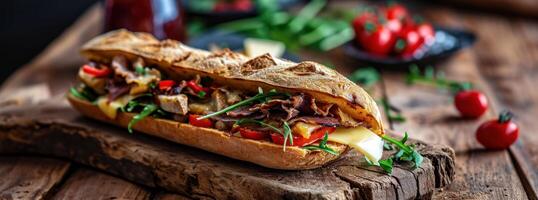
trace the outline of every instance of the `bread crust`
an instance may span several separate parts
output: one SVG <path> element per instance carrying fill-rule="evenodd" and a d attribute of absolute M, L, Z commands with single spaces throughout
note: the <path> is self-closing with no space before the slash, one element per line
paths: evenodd
<path fill-rule="evenodd" d="M 339 152 L 339 156 L 320 151 L 311 151 L 296 147 L 287 147 L 285 152 L 282 146 L 266 141 L 253 140 L 234 136 L 228 133 L 214 129 L 197 127 L 175 121 L 150 117 L 146 117 L 133 126 L 133 129 L 144 133 L 178 143 L 202 149 L 211 152 L 232 158 L 257 164 L 269 168 L 287 170 L 298 170 L 318 168 L 340 157 L 351 149 L 346 145 L 329 142 L 328 145 L 336 151 Z M 116 119 L 110 119 L 96 106 L 89 102 L 78 99 L 72 95 L 68 94 L 67 98 L 70 104 L 81 113 L 86 116 L 107 123 L 123 127 L 127 127 L 132 118 L 136 114 L 132 113 L 118 112 Z"/>
<path fill-rule="evenodd" d="M 103 62 L 110 62 L 114 56 L 122 55 L 130 59 L 140 57 L 148 64 L 153 65 L 169 77 L 177 79 L 188 79 L 198 74 L 211 77 L 216 82 L 247 91 L 257 91 L 258 86 L 264 89 L 274 89 L 287 92 L 300 92 L 308 94 L 320 101 L 337 104 L 340 109 L 358 121 L 365 122 L 368 127 L 377 134 L 382 135 L 384 131 L 380 113 L 374 100 L 362 88 L 335 71 L 320 64 L 312 62 L 306 62 L 296 63 L 280 59 L 274 58 L 267 54 L 254 58 L 250 58 L 243 55 L 226 50 L 218 52 L 210 52 L 189 47 L 179 42 L 171 40 L 159 41 L 149 34 L 141 33 L 134 33 L 124 30 L 118 30 L 104 34 L 93 39 L 83 46 L 81 52 L 87 59 Z"/>

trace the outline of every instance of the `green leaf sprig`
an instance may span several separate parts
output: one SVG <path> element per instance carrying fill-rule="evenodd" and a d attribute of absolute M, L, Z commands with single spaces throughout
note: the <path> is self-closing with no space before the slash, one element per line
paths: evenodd
<path fill-rule="evenodd" d="M 354 71 L 349 77 L 350 80 L 359 84 L 365 87 L 370 87 L 376 84 L 380 79 L 380 75 L 378 71 L 374 68 L 372 67 L 368 67 L 366 68 L 362 68 Z"/>
<path fill-rule="evenodd" d="M 259 93 L 252 97 L 239 102 L 235 104 L 229 106 L 223 109 L 216 112 L 205 115 L 198 118 L 197 119 L 199 120 L 209 118 L 215 116 L 217 116 L 236 109 L 240 107 L 250 105 L 256 102 L 265 102 L 274 97 L 280 96 L 284 96 L 289 97 L 290 95 L 286 93 L 280 93 L 273 89 L 266 93 L 263 93 L 263 89 L 259 88 Z"/>
<path fill-rule="evenodd" d="M 407 83 L 410 84 L 420 83 L 432 85 L 438 88 L 447 89 L 454 93 L 464 90 L 469 90 L 474 86 L 469 82 L 460 82 L 452 80 L 447 80 L 442 72 L 435 73 L 434 67 L 429 66 L 425 68 L 424 73 L 421 73 L 417 65 L 411 65 L 410 70 L 406 78 Z"/>
<path fill-rule="evenodd" d="M 284 152 L 286 149 L 287 141 L 289 140 L 290 145 L 293 145 L 293 136 L 291 132 L 291 129 L 288 123 L 284 121 L 282 129 L 280 129 L 272 125 L 258 120 L 250 119 L 244 118 L 246 119 L 241 119 L 235 122 L 236 125 L 244 124 L 249 123 L 255 124 L 261 126 L 270 128 L 276 132 L 282 135 L 283 135 L 284 139 L 283 150 Z"/>
<path fill-rule="evenodd" d="M 334 150 L 328 146 L 327 147 L 328 137 L 328 132 L 326 132 L 323 139 L 320 142 L 318 146 L 310 145 L 305 146 L 302 148 L 309 150 L 319 150 L 324 151 L 331 154 L 335 155 L 339 155 L 339 153 Z"/>
<path fill-rule="evenodd" d="M 393 163 L 398 162 L 409 161 L 414 163 L 414 167 L 417 168 L 422 164 L 423 160 L 423 156 L 419 152 L 414 149 L 414 145 L 407 145 L 405 144 L 408 138 L 407 131 L 401 140 L 394 139 L 387 135 L 383 135 L 382 138 L 386 141 L 390 143 L 395 146 L 398 151 L 393 155 L 385 159 L 379 161 L 379 166 L 388 173 L 392 173 Z"/>
<path fill-rule="evenodd" d="M 381 98 L 380 101 L 379 101 L 382 106 L 387 117 L 391 122 L 405 122 L 406 120 L 406 118 L 401 114 L 400 110 L 389 103 L 386 98 Z"/>
<path fill-rule="evenodd" d="M 153 112 L 157 111 L 159 107 L 157 105 L 153 104 L 146 104 L 143 109 L 139 114 L 135 115 L 129 123 L 128 125 L 128 129 L 129 133 L 132 133 L 132 126 L 153 113 Z"/>
<path fill-rule="evenodd" d="M 85 100 L 91 102 L 95 101 L 97 99 L 97 95 L 93 90 L 86 86 L 83 86 L 80 90 L 75 87 L 71 87 L 69 90 L 69 93 L 73 96 L 82 100 Z"/>

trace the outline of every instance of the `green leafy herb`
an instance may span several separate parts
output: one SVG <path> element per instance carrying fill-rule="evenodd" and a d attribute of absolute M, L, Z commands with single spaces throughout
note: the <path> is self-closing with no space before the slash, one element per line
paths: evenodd
<path fill-rule="evenodd" d="M 150 115 L 154 112 L 159 108 L 157 105 L 153 104 L 147 104 L 146 106 L 145 104 L 143 111 L 138 114 L 134 116 L 128 125 L 128 129 L 129 133 L 132 133 L 132 126 L 139 122 L 141 120 Z"/>
<path fill-rule="evenodd" d="M 381 104 L 388 119 L 392 122 L 405 122 L 406 119 L 405 118 L 402 114 L 401 116 L 400 110 L 393 106 L 384 98 L 383 97 L 380 101 Z"/>
<path fill-rule="evenodd" d="M 350 81 L 356 82 L 366 87 L 369 87 L 374 85 L 380 80 L 380 76 L 378 71 L 374 68 L 372 67 L 368 67 L 366 68 L 362 68 L 354 71 L 349 77 Z"/>
<path fill-rule="evenodd" d="M 422 155 L 415 150 L 413 145 L 406 145 L 405 143 L 407 140 L 408 136 L 407 131 L 402 139 L 403 140 L 399 140 L 392 138 L 387 135 L 383 135 L 382 138 L 386 141 L 387 141 L 396 146 L 399 150 L 394 156 L 397 161 L 413 161 L 415 167 L 419 167 L 422 163 L 423 159 Z"/>
<path fill-rule="evenodd" d="M 263 93 L 263 89 L 262 91 L 260 87 L 259 89 L 259 93 L 256 95 L 250 98 L 244 100 L 232 105 L 225 108 L 219 111 L 202 116 L 197 119 L 199 120 L 204 119 L 223 114 L 227 112 L 231 111 L 243 106 L 251 105 L 252 103 L 259 102 L 265 102 L 269 100 L 271 98 L 278 96 L 285 96 L 289 97 L 289 94 L 276 92 L 276 90 L 272 90 L 266 93 Z"/>
<path fill-rule="evenodd" d="M 262 121 L 258 121 L 258 120 L 243 118 L 245 119 L 241 119 L 235 122 L 236 125 L 252 123 L 253 124 L 270 128 L 277 132 L 281 134 L 283 134 L 282 130 L 272 125 L 266 123 Z"/>
<path fill-rule="evenodd" d="M 199 91 L 198 94 L 199 99 L 200 98 L 204 98 L 206 96 L 206 92 L 204 91 Z"/>
<path fill-rule="evenodd" d="M 444 74 L 440 72 L 436 74 L 434 69 L 430 66 L 426 67 L 422 75 L 417 65 L 411 65 L 410 70 L 406 78 L 408 84 L 422 83 L 432 85 L 439 88 L 447 89 L 454 93 L 464 90 L 468 90 L 472 88 L 472 84 L 469 82 L 461 82 L 450 80 L 445 79 Z"/>
<path fill-rule="evenodd" d="M 338 155 L 338 152 L 337 152 L 331 148 L 327 146 L 328 137 L 328 133 L 326 132 L 323 139 L 321 140 L 319 145 L 317 146 L 312 145 L 308 145 L 302 148 L 312 150 L 319 150 L 324 151 L 331 154 L 336 155 Z"/>
<path fill-rule="evenodd" d="M 283 125 L 284 132 L 283 135 L 284 138 L 283 151 L 285 151 L 286 145 L 289 138 L 290 145 L 293 145 L 293 136 L 291 132 L 291 128 L 290 128 L 288 123 L 286 122 L 284 122 Z"/>
<path fill-rule="evenodd" d="M 379 160 L 379 166 L 385 171 L 389 174 L 391 174 L 393 170 L 393 161 L 392 157 L 390 157 L 388 158 L 383 160 Z"/>
<path fill-rule="evenodd" d="M 144 67 L 142 66 L 138 65 L 136 66 L 135 67 L 135 72 L 140 75 L 145 75 L 146 73 L 146 71 Z"/>
<path fill-rule="evenodd" d="M 93 90 L 86 86 L 83 86 L 81 90 L 79 90 L 75 87 L 71 87 L 69 90 L 69 93 L 75 97 L 77 98 L 91 102 L 95 101 L 97 99 L 97 95 Z"/>

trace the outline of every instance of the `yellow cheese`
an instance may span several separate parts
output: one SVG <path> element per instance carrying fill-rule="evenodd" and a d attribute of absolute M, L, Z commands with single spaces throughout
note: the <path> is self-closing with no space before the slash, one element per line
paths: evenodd
<path fill-rule="evenodd" d="M 112 119 L 115 119 L 117 115 L 117 109 L 118 109 L 125 106 L 130 101 L 135 98 L 137 97 L 135 96 L 129 95 L 125 95 L 113 101 L 109 102 L 107 96 L 103 96 L 99 97 L 97 101 L 97 105 L 102 112 L 107 116 Z"/>
<path fill-rule="evenodd" d="M 298 122 L 293 126 L 292 131 L 294 134 L 298 134 L 302 136 L 304 138 L 310 138 L 312 132 L 321 127 L 322 126 L 318 125 L 309 124 L 301 122 Z"/>
<path fill-rule="evenodd" d="M 366 128 L 360 126 L 353 128 L 337 128 L 333 133 L 329 134 L 328 141 L 344 144 L 352 147 L 361 153 L 367 158 L 375 164 L 378 164 L 378 161 L 381 159 L 383 151 L 383 145 L 384 143 L 381 137 Z"/>

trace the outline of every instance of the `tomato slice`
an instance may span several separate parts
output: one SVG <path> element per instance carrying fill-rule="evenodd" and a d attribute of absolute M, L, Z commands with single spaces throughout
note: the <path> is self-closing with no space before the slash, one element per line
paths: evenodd
<path fill-rule="evenodd" d="M 111 72 L 112 71 L 108 68 L 105 68 L 101 69 L 95 68 L 88 65 L 83 65 L 82 68 L 83 72 L 84 72 L 94 77 L 104 77 L 108 76 Z"/>
<path fill-rule="evenodd" d="M 172 86 L 176 85 L 175 84 L 175 81 L 171 80 L 162 80 L 161 82 L 160 80 L 158 86 L 160 90 L 168 90 L 172 88 Z"/>
<path fill-rule="evenodd" d="M 242 137 L 250 139 L 259 140 L 261 140 L 267 138 L 268 134 L 258 131 L 252 130 L 248 128 L 243 127 L 239 127 L 241 128 L 238 128 L 239 132 L 240 133 Z"/>
<path fill-rule="evenodd" d="M 192 89 L 196 92 L 207 92 L 210 90 L 207 88 L 205 88 L 197 84 L 193 81 L 192 80 L 187 82 L 187 87 L 191 88 Z"/>
<path fill-rule="evenodd" d="M 327 133 L 331 134 L 330 133 L 334 132 L 336 128 L 334 127 L 320 127 L 311 133 L 311 136 L 308 138 L 304 138 L 301 136 L 293 136 L 293 144 L 291 145 L 289 139 L 287 145 L 296 146 L 302 147 L 313 143 L 323 138 L 326 132 Z M 284 136 L 278 133 L 272 133 L 271 136 L 273 143 L 283 145 L 284 143 Z"/>
<path fill-rule="evenodd" d="M 213 124 L 211 120 L 209 119 L 202 119 L 198 120 L 197 118 L 201 116 L 200 115 L 190 114 L 189 117 L 189 124 L 193 125 L 194 126 L 208 128 L 212 128 L 213 126 Z"/>

